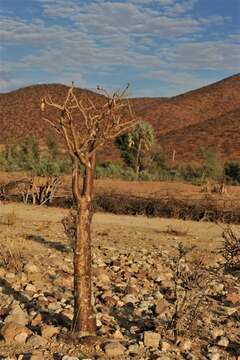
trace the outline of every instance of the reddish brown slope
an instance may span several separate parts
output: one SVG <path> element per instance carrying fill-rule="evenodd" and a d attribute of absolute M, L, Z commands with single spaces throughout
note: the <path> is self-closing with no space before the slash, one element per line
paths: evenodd
<path fill-rule="evenodd" d="M 138 109 L 136 106 L 136 113 L 143 117 L 146 120 L 150 121 L 155 128 L 158 134 L 166 133 L 170 131 L 182 128 L 211 118 L 215 118 L 238 108 L 240 103 L 240 75 L 238 74 L 205 87 L 168 99 L 157 106 L 145 109 L 144 115 L 142 111 L 138 113 Z"/>
<path fill-rule="evenodd" d="M 191 142 L 201 143 L 205 147 L 215 145 L 220 148 L 223 156 L 229 154 L 233 159 L 238 153 L 235 145 L 230 143 L 226 153 L 222 145 L 218 145 L 220 128 L 221 127 L 217 127 L 216 136 L 207 136 L 207 132 L 212 131 L 212 127 L 207 125 L 208 119 L 216 119 L 222 116 L 225 120 L 224 128 L 228 129 L 228 122 L 225 115 L 238 109 L 240 102 L 240 75 L 238 74 L 213 84 L 172 98 L 147 98 L 131 99 L 132 106 L 137 117 L 143 120 L 148 121 L 152 124 L 164 147 L 170 153 L 173 147 L 178 149 L 179 154 L 182 153 L 181 158 L 188 159 L 192 156 L 191 151 L 192 147 Z M 60 101 L 64 99 L 68 88 L 64 85 L 54 84 L 48 85 L 37 85 L 24 88 L 5 94 L 0 94 L 0 107 L 1 111 L 0 120 L 0 143 L 16 140 L 19 141 L 30 134 L 44 139 L 46 132 L 46 124 L 40 120 L 39 104 L 42 97 L 49 93 L 56 102 Z M 95 101 L 101 101 L 101 97 L 95 93 L 87 90 L 76 89 L 77 96 L 89 96 Z M 106 159 L 115 159 L 119 157 L 119 154 L 115 148 L 109 146 L 104 150 Z M 236 136 L 236 128 L 229 124 L 228 135 L 229 138 Z M 201 126 L 191 127 L 195 124 L 201 124 L 202 121 L 206 124 L 202 126 L 207 130 L 203 132 Z M 226 138 L 225 131 L 222 135 L 221 143 L 230 141 Z M 184 141 L 185 136 L 192 140 L 183 146 L 180 146 Z M 231 137 L 231 131 L 235 132 Z M 177 131 L 183 128 L 182 132 Z"/>
<path fill-rule="evenodd" d="M 204 148 L 211 147 L 215 149 L 221 157 L 222 159 L 229 160 L 229 159 L 236 160 L 240 160 L 240 107 L 235 110 L 216 118 L 206 120 L 200 123 L 196 124 L 174 131 L 169 132 L 165 134 L 160 135 L 159 141 L 165 153 L 171 158 L 173 150 L 176 149 L 176 163 L 201 159 L 201 149 Z"/>

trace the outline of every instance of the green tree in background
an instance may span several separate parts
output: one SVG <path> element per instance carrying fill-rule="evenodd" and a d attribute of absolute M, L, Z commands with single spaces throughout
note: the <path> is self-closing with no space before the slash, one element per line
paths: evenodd
<path fill-rule="evenodd" d="M 203 165 L 202 169 L 204 177 L 207 178 L 211 178 L 215 180 L 219 180 L 223 175 L 223 165 L 216 150 L 211 148 L 207 148 L 209 149 L 203 149 L 201 150 L 203 159 Z"/>
<path fill-rule="evenodd" d="M 134 131 L 129 133 L 126 133 L 117 137 L 116 142 L 121 152 L 122 157 L 127 165 L 135 170 L 136 176 L 138 179 L 140 171 L 144 170 L 150 166 L 151 149 L 155 141 L 155 137 L 154 130 L 150 124 L 146 122 L 140 122 L 136 127 Z"/>

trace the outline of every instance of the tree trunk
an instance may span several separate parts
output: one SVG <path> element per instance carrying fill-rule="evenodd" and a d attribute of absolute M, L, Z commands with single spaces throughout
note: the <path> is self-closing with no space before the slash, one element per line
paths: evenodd
<path fill-rule="evenodd" d="M 136 161 L 135 170 L 137 179 L 139 178 L 140 164 L 140 155 L 142 143 L 142 139 L 140 139 L 137 150 Z"/>
<path fill-rule="evenodd" d="M 92 294 L 92 282 L 91 269 L 92 265 L 91 246 L 91 236 L 90 229 L 93 213 L 92 209 L 93 187 L 95 168 L 95 154 L 90 161 L 91 167 L 86 167 L 83 182 L 83 187 L 80 197 L 79 194 L 79 171 L 75 172 L 76 177 L 72 184 L 75 185 L 75 195 L 77 195 L 77 205 L 76 230 L 77 228 L 74 250 L 74 308 L 73 331 L 77 333 L 80 336 L 91 336 L 96 335 L 96 320 L 94 308 L 92 302 L 93 297 Z"/>

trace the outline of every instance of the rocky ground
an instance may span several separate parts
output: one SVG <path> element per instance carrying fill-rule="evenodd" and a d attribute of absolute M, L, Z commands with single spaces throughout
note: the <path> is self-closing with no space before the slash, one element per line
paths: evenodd
<path fill-rule="evenodd" d="M 216 251 L 220 244 L 222 228 L 212 224 L 174 221 L 97 214 L 93 226 L 93 278 L 98 331 L 98 337 L 91 339 L 74 340 L 71 336 L 73 309 L 72 282 L 72 257 L 71 244 L 64 234 L 60 220 L 67 212 L 66 210 L 31 207 L 18 204 L 1 205 L 0 216 L 0 359 L 29 359 L 33 360 L 52 359 L 66 360 L 89 359 L 160 359 L 164 360 L 187 359 L 207 359 L 211 360 L 240 359 L 240 294 L 239 273 L 225 271 L 223 259 Z M 185 250 L 185 246 L 197 245 L 187 254 Z M 183 243 L 184 247 L 178 247 L 179 242 Z"/>

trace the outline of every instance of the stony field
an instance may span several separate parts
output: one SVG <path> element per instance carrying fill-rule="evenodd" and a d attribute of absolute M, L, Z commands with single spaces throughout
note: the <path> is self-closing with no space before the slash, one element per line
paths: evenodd
<path fill-rule="evenodd" d="M 72 255 L 71 244 L 64 233 L 61 219 L 69 213 L 67 209 L 41 207 L 12 203 L 1 203 L 0 211 L 0 359 L 29 359 L 33 360 L 54 359 L 64 360 L 91 359 L 160 359 L 165 360 L 186 359 L 190 360 L 205 359 L 213 360 L 240 359 L 240 295 L 239 272 L 228 272 L 224 267 L 224 259 L 217 253 L 222 243 L 222 233 L 225 225 L 206 222 L 199 222 L 154 218 L 150 219 L 142 216 L 124 216 L 101 213 L 95 214 L 93 222 L 93 277 L 98 330 L 98 338 L 75 340 L 71 337 L 71 321 L 73 313 L 72 278 Z M 185 246 L 196 247 L 186 254 L 184 247 L 177 248 L 180 242 Z M 236 225 L 232 228 L 238 232 L 240 227 Z"/>

